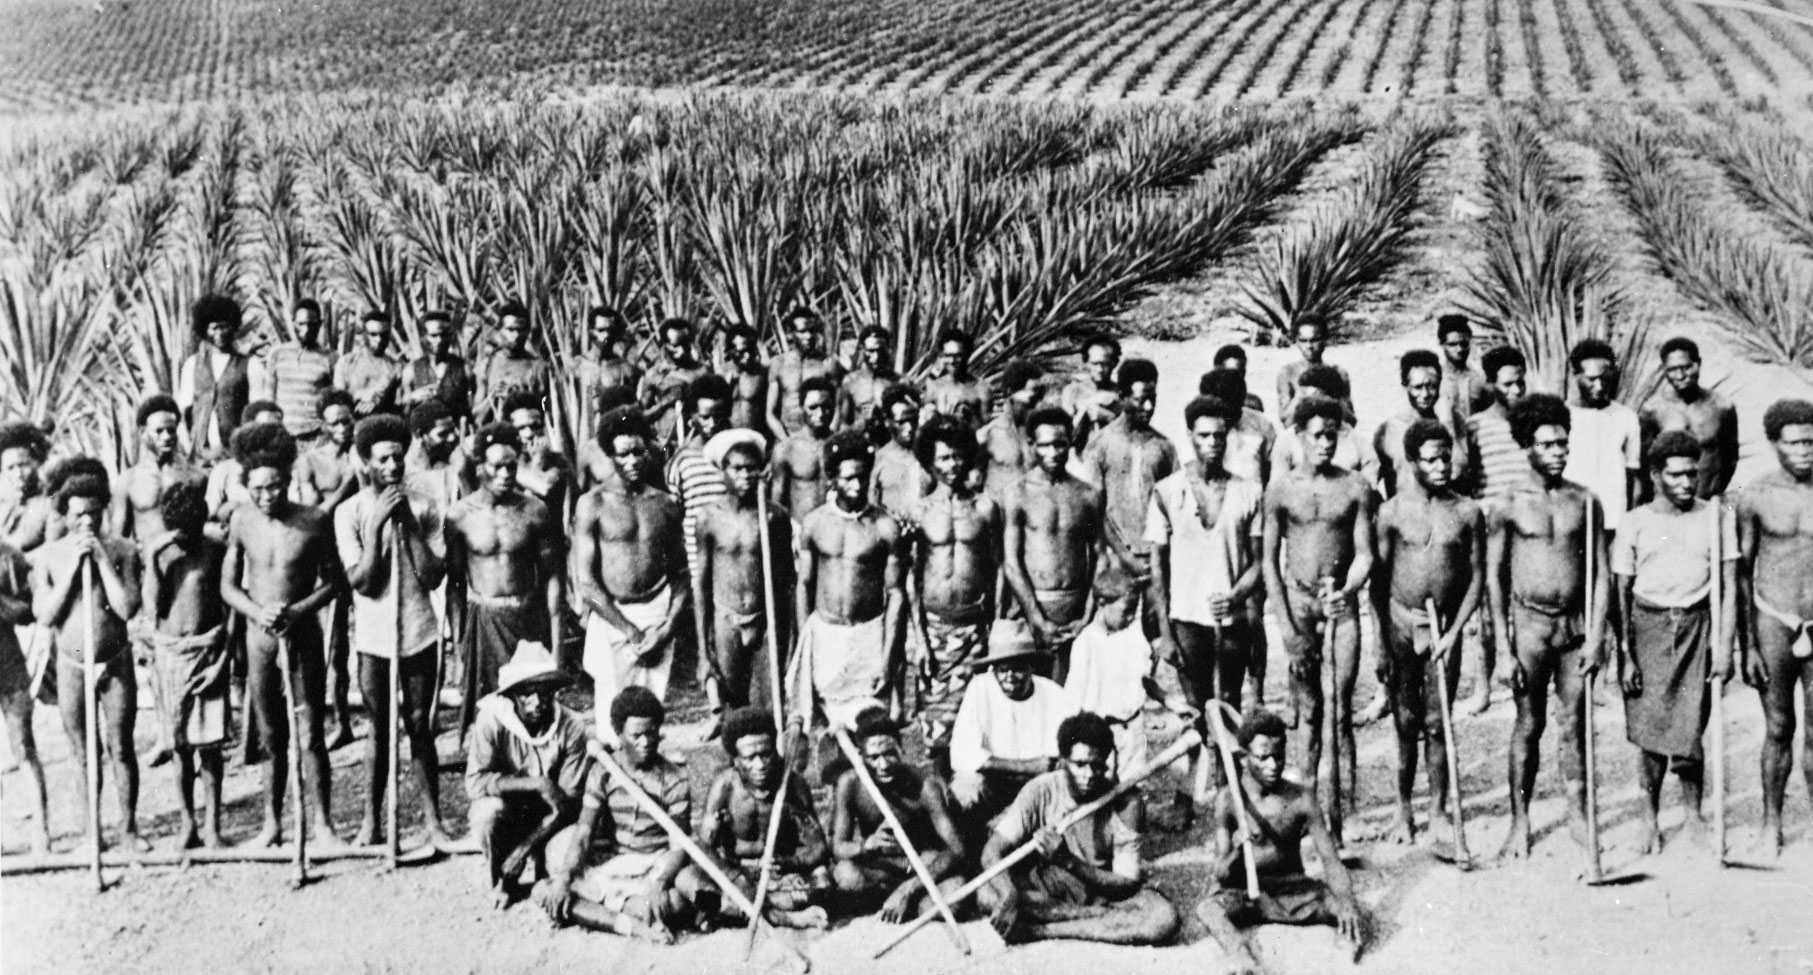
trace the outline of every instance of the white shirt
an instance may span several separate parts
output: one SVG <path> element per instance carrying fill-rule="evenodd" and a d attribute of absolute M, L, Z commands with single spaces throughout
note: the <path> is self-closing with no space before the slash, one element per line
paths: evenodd
<path fill-rule="evenodd" d="M 1137 620 L 1117 632 L 1109 632 L 1099 615 L 1077 635 L 1072 648 L 1070 669 L 1064 686 L 1078 710 L 1086 710 L 1112 720 L 1128 721 L 1140 714 L 1146 699 L 1143 678 L 1151 673 L 1151 648 Z"/>
<path fill-rule="evenodd" d="M 1216 618 L 1210 611 L 1209 596 L 1230 593 L 1241 574 L 1257 555 L 1257 545 L 1243 545 L 1243 540 L 1263 535 L 1262 492 L 1257 483 L 1236 477 L 1228 478 L 1216 522 L 1207 528 L 1202 525 L 1199 502 L 1184 470 L 1173 474 L 1158 483 L 1148 504 L 1146 543 L 1170 548 L 1169 570 L 1170 612 L 1172 619 L 1204 625 L 1224 625 L 1246 617 L 1245 603 L 1233 605 L 1231 619 Z"/>
<path fill-rule="evenodd" d="M 1032 676 L 1033 690 L 1027 700 L 1015 701 L 1008 699 L 992 673 L 981 673 L 969 682 L 954 723 L 949 756 L 954 773 L 977 773 L 991 759 L 1010 761 L 1057 757 L 1057 725 L 1080 709 L 1065 689 L 1047 678 Z"/>
<path fill-rule="evenodd" d="M 1571 424 L 1568 460 L 1562 476 L 1593 490 L 1604 510 L 1606 531 L 1616 531 L 1627 509 L 1627 472 L 1641 470 L 1641 436 L 1638 414 L 1628 407 L 1613 400 L 1600 410 L 1570 404 Z"/>
<path fill-rule="evenodd" d="M 351 623 L 356 636 L 352 644 L 359 653 L 392 659 L 396 656 L 399 616 L 392 580 L 393 530 L 385 529 L 376 571 L 384 576 L 377 596 L 367 596 L 354 587 L 351 600 Z M 370 488 L 358 491 L 334 511 L 337 550 L 344 566 L 357 566 L 364 554 L 363 530 L 373 514 L 378 495 Z M 404 612 L 401 619 L 406 657 L 434 647 L 440 637 L 440 625 L 429 594 L 420 584 L 404 581 Z M 440 511 L 428 496 L 407 489 L 404 495 L 431 552 L 444 557 L 444 538 Z"/>

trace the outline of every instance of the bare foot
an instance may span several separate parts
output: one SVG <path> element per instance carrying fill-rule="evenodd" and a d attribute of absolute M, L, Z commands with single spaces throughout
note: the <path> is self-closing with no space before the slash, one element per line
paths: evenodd
<path fill-rule="evenodd" d="M 771 923 L 777 926 L 799 929 L 822 930 L 828 927 L 829 920 L 827 911 L 822 907 L 814 905 L 803 909 L 789 910 L 769 909 L 767 913 Z"/>
<path fill-rule="evenodd" d="M 1437 843 L 1453 846 L 1455 838 L 1453 823 L 1445 811 L 1438 810 L 1431 813 L 1429 828 L 1427 832 L 1430 838 Z"/>
<path fill-rule="evenodd" d="M 500 880 L 492 886 L 492 906 L 498 910 L 504 910 L 511 906 L 517 898 L 512 884 Z"/>
<path fill-rule="evenodd" d="M 1407 810 L 1400 809 L 1394 821 L 1387 830 L 1386 837 L 1393 845 L 1409 845 L 1415 842 L 1415 831 L 1413 823 L 1413 815 Z"/>
<path fill-rule="evenodd" d="M 202 828 L 200 835 L 202 846 L 208 849 L 225 849 L 227 845 L 219 831 L 217 824 L 210 824 Z"/>
<path fill-rule="evenodd" d="M 353 743 L 356 739 L 353 731 L 350 717 L 342 719 L 338 724 L 337 731 L 329 741 L 327 746 L 330 751 L 334 751 Z"/>
<path fill-rule="evenodd" d="M 1354 717 L 1353 722 L 1355 727 L 1365 727 L 1377 721 L 1389 712 L 1390 702 L 1388 695 L 1380 693 L 1375 695 L 1365 708 Z"/>
<path fill-rule="evenodd" d="M 32 832 L 31 841 L 31 849 L 34 854 L 47 854 L 51 851 L 50 834 L 41 821 Z M 1779 851 L 1779 832 L 1778 834 L 1778 853 Z"/>
<path fill-rule="evenodd" d="M 1757 849 L 1762 857 L 1771 860 L 1779 858 L 1784 847 L 1783 831 L 1779 823 L 1767 823 L 1763 825 L 1757 844 Z"/>
<path fill-rule="evenodd" d="M 426 826 L 424 841 L 426 845 L 440 852 L 445 853 L 451 852 L 455 847 L 455 843 L 440 823 L 431 823 Z"/>
<path fill-rule="evenodd" d="M 1519 860 L 1528 858 L 1531 851 L 1531 839 L 1527 821 L 1514 820 L 1509 833 L 1498 855 L 1500 859 L 1512 859 Z"/>
<path fill-rule="evenodd" d="M 280 824 L 276 822 L 267 822 L 259 834 L 243 845 L 246 849 L 264 849 L 273 847 L 282 842 L 282 832 Z"/>
<path fill-rule="evenodd" d="M 668 928 L 659 924 L 649 924 L 621 914 L 619 918 L 627 922 L 624 926 L 627 930 L 620 930 L 621 933 L 660 945 L 671 945 L 675 943 L 675 936 Z"/>
<path fill-rule="evenodd" d="M 1638 847 L 1641 854 L 1648 855 L 1655 855 L 1663 852 L 1664 842 L 1658 823 L 1651 822 L 1646 829 L 1644 838 Z"/>
<path fill-rule="evenodd" d="M 123 832 L 120 839 L 121 846 L 130 853 L 141 854 L 146 854 L 153 851 L 153 845 L 134 829 L 128 829 Z"/>
<path fill-rule="evenodd" d="M 331 824 L 323 821 L 317 820 L 310 828 L 308 842 L 310 849 L 321 850 L 338 850 L 345 849 L 347 845 L 334 830 Z"/>
<path fill-rule="evenodd" d="M 370 846 L 382 841 L 382 835 L 374 819 L 369 817 L 362 820 L 359 828 L 352 842 L 354 846 Z"/>

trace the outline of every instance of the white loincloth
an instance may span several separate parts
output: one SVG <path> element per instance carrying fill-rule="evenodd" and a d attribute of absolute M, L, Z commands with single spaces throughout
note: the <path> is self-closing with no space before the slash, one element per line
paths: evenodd
<path fill-rule="evenodd" d="M 823 710 L 826 721 L 835 727 L 849 727 L 863 710 L 883 703 L 888 677 L 888 650 L 884 643 L 883 614 L 859 624 L 838 624 L 812 613 L 805 622 L 787 677 L 788 699 L 795 708 L 811 708 L 814 702 Z"/>
<path fill-rule="evenodd" d="M 623 688 L 634 685 L 646 687 L 664 702 L 674 657 L 671 644 L 663 650 L 659 660 L 652 665 L 642 665 L 627 651 L 629 636 L 592 612 L 587 616 L 582 668 L 593 679 L 597 737 L 608 744 L 614 744 L 614 734 L 610 728 L 608 718 L 611 703 Z M 646 633 L 661 624 L 669 613 L 673 597 L 671 589 L 664 584 L 649 601 L 638 603 L 617 602 L 618 611 L 632 624 Z"/>

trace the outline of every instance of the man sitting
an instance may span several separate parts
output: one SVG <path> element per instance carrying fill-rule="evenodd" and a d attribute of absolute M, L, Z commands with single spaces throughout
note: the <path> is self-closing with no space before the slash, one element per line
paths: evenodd
<path fill-rule="evenodd" d="M 1055 735 L 1062 766 L 1029 782 L 999 821 L 981 854 L 985 869 L 1029 841 L 1038 842 L 1038 852 L 992 880 L 978 892 L 979 904 L 1001 935 L 1010 942 L 1055 939 L 1083 940 L 1126 945 L 1156 945 L 1172 938 L 1178 927 L 1177 911 L 1161 894 L 1144 886 L 1141 857 L 1144 808 L 1137 791 L 1131 791 L 1060 833 L 1060 821 L 1079 807 L 1107 794 L 1115 782 L 1111 772 L 1114 749 L 1112 729 L 1100 716 L 1083 711 L 1064 719 Z"/>
<path fill-rule="evenodd" d="M 469 739 L 466 780 L 471 834 L 480 839 L 495 906 L 504 907 L 515 899 L 517 879 L 530 859 L 541 860 L 545 845 L 560 829 L 573 823 L 580 805 L 575 799 L 584 781 L 586 766 L 586 732 L 581 720 L 558 705 L 554 693 L 570 679 L 560 672 L 551 653 L 543 644 L 521 641 L 511 659 L 499 669 L 498 690 L 478 700 Z"/>
<path fill-rule="evenodd" d="M 556 924 L 568 923 L 666 944 L 673 941 L 671 930 L 691 914 L 701 892 L 711 890 L 709 881 L 638 802 L 624 782 L 610 775 L 602 763 L 594 763 L 588 773 L 577 822 L 548 843 L 549 879 L 536 888 L 535 898 Z M 618 694 L 609 709 L 621 764 L 642 792 L 658 804 L 683 829 L 690 829 L 691 801 L 686 773 L 659 753 L 666 709 L 651 690 L 633 684 Z"/>
<path fill-rule="evenodd" d="M 894 924 L 935 909 L 906 855 L 901 839 L 889 828 L 873 794 L 865 788 L 853 768 L 837 780 L 832 809 L 832 846 L 836 861 L 832 877 L 852 911 L 865 912 L 881 901 L 881 919 Z M 858 714 L 851 737 L 860 751 L 864 766 L 908 836 L 904 839 L 918 855 L 948 900 L 960 885 L 957 873 L 965 855 L 963 842 L 947 807 L 944 787 L 935 777 L 908 764 L 903 757 L 899 726 L 882 707 L 873 707 Z"/>
<path fill-rule="evenodd" d="M 1226 788 L 1218 795 L 1215 813 L 1216 859 L 1212 873 L 1220 887 L 1198 904 L 1196 915 L 1225 950 L 1234 956 L 1235 973 L 1253 972 L 1259 965 L 1241 928 L 1256 924 L 1331 925 L 1359 951 L 1364 936 L 1361 916 L 1349 878 L 1312 791 L 1283 778 L 1287 746 L 1285 722 L 1272 712 L 1260 711 L 1247 716 L 1238 734 L 1242 770 L 1238 791 Z M 1251 841 L 1261 897 L 1250 900 L 1244 888 L 1243 843 Z M 1305 876 L 1300 847 L 1306 837 L 1314 844 L 1323 871 L 1321 880 Z M 1234 801 L 1243 800 L 1251 827 L 1244 832 Z"/>
<path fill-rule="evenodd" d="M 731 713 L 725 721 L 721 742 L 731 761 L 731 767 L 720 772 L 711 787 L 700 827 L 700 844 L 726 865 L 729 876 L 752 898 L 763 865 L 769 821 L 776 801 L 784 804 L 768 867 L 771 874 L 764 917 L 777 926 L 823 929 L 829 921 L 822 903 L 830 887 L 830 851 L 814 810 L 810 792 L 803 778 L 785 776 L 772 711 L 746 707 Z"/>
<path fill-rule="evenodd" d="M 1071 696 L 1059 684 L 1034 674 L 1046 655 L 1039 651 L 1027 626 L 1016 621 L 999 621 L 991 629 L 988 655 L 976 664 L 976 670 L 992 670 L 994 680 L 972 679 L 967 687 L 952 729 L 950 752 L 953 775 L 951 789 L 975 838 L 1030 780 L 1051 770 L 1058 756 L 1054 744 L 1059 723 L 1077 711 Z"/>

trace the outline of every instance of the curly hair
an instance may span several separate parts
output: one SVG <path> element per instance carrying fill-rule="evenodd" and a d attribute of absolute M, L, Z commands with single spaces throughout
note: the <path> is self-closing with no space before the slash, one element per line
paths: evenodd
<path fill-rule="evenodd" d="M 1067 435 L 1074 435 L 1074 423 L 1069 414 L 1061 408 L 1053 406 L 1046 406 L 1033 411 L 1022 426 L 1029 438 L 1033 436 L 1038 428 L 1044 426 L 1054 426 L 1063 429 Z"/>
<path fill-rule="evenodd" d="M 241 415 L 243 420 L 251 420 L 264 413 L 276 413 L 280 418 L 283 414 L 282 408 L 276 403 L 270 400 L 258 400 L 250 403 L 243 408 Z"/>
<path fill-rule="evenodd" d="M 412 408 L 408 416 L 409 428 L 415 437 L 420 437 L 431 431 L 440 421 L 453 419 L 453 415 L 445 403 L 437 399 L 428 399 Z"/>
<path fill-rule="evenodd" d="M 351 412 L 356 411 L 356 402 L 350 391 L 337 387 L 333 387 L 322 391 L 318 397 L 317 406 L 317 418 L 325 418 L 328 409 L 335 406 L 342 407 Z"/>
<path fill-rule="evenodd" d="M 1026 359 L 1015 359 L 1008 364 L 1002 373 L 1002 388 L 1005 394 L 1010 396 L 1043 379 L 1046 372 L 1037 364 Z"/>
<path fill-rule="evenodd" d="M 65 482 L 71 478 L 81 476 L 98 477 L 105 485 L 110 479 L 106 466 L 96 458 L 85 454 L 68 457 L 46 467 L 41 476 L 41 484 L 44 495 L 54 499 Z"/>
<path fill-rule="evenodd" d="M 722 407 L 729 405 L 733 397 L 733 390 L 729 381 L 717 373 L 707 372 L 688 382 L 683 393 L 685 415 L 692 416 L 697 414 L 699 403 L 705 400 L 715 401 Z"/>
<path fill-rule="evenodd" d="M 196 480 L 180 480 L 166 487 L 160 495 L 158 506 L 162 520 L 166 526 L 186 535 L 195 536 L 201 534 L 209 516 L 205 484 Z"/>
<path fill-rule="evenodd" d="M 646 442 L 654 441 L 654 434 L 645 416 L 639 408 L 632 406 L 622 406 L 610 410 L 601 417 L 596 434 L 597 442 L 607 455 L 614 455 L 613 445 L 616 440 L 623 437 L 639 438 Z"/>
<path fill-rule="evenodd" d="M 1766 435 L 1769 441 L 1774 442 L 1779 441 L 1785 428 L 1792 425 L 1813 425 L 1813 403 L 1798 399 L 1783 399 L 1771 404 L 1764 413 L 1763 422 Z"/>
<path fill-rule="evenodd" d="M 658 725 L 664 723 L 666 715 L 665 707 L 657 696 L 647 688 L 639 685 L 629 685 L 619 692 L 609 705 L 609 720 L 612 728 L 620 734 L 630 718 L 645 718 Z"/>
<path fill-rule="evenodd" d="M 980 451 L 975 432 L 966 424 L 952 416 L 939 414 L 926 422 L 919 431 L 914 447 L 915 456 L 922 468 L 929 472 L 933 470 L 935 447 L 941 443 L 947 445 L 962 461 L 966 468 L 974 467 Z"/>
<path fill-rule="evenodd" d="M 588 327 L 595 325 L 599 319 L 604 319 L 615 327 L 620 328 L 626 324 L 625 318 L 619 310 L 613 307 L 605 305 L 597 305 L 588 309 L 586 316 L 586 322 Z"/>
<path fill-rule="evenodd" d="M 1123 393 L 1129 392 L 1133 384 L 1142 382 L 1151 385 L 1158 384 L 1159 374 L 1156 364 L 1149 359 L 1139 358 L 1128 358 L 1120 363 L 1116 373 L 1116 384 Z"/>
<path fill-rule="evenodd" d="M 1306 428 L 1310 421 L 1319 417 L 1338 427 L 1344 424 L 1345 418 L 1341 403 L 1333 398 L 1325 395 L 1299 396 L 1292 409 L 1291 426 L 1300 430 Z"/>
<path fill-rule="evenodd" d="M 1219 368 L 1226 368 L 1219 365 L 1230 359 L 1238 360 L 1244 368 L 1248 362 L 1248 354 L 1242 345 L 1235 344 L 1226 344 L 1217 349 L 1211 362 Z"/>
<path fill-rule="evenodd" d="M 841 464 L 847 461 L 860 461 L 871 470 L 873 466 L 874 447 L 863 433 L 853 430 L 846 430 L 833 435 L 823 447 L 825 470 L 828 475 L 834 475 Z"/>
<path fill-rule="evenodd" d="M 280 423 L 255 423 L 239 427 L 232 436 L 231 447 L 233 455 L 245 474 L 261 468 L 274 468 L 288 474 L 296 462 L 298 449 L 295 439 Z"/>
<path fill-rule="evenodd" d="M 961 343 L 964 347 L 966 354 L 974 351 L 974 339 L 970 334 L 959 329 L 949 328 L 940 333 L 936 347 L 941 350 L 943 346 L 952 342 Z"/>
<path fill-rule="evenodd" d="M 1487 351 L 1481 358 L 1481 368 L 1487 382 L 1496 383 L 1498 372 L 1506 368 L 1513 367 L 1527 370 L 1527 357 L 1519 350 L 1510 346 L 1497 346 Z"/>
<path fill-rule="evenodd" d="M 523 409 L 540 413 L 545 417 L 547 412 L 543 397 L 539 394 L 529 390 L 519 390 L 510 394 L 505 398 L 499 415 L 507 419 Z"/>
<path fill-rule="evenodd" d="M 1572 371 L 1578 374 L 1585 362 L 1597 359 L 1616 365 L 1616 355 L 1611 346 L 1603 340 L 1591 338 L 1581 340 L 1575 344 L 1569 354 L 1568 360 Z"/>
<path fill-rule="evenodd" d="M 520 300 L 511 299 L 502 303 L 498 308 L 496 313 L 497 321 L 501 324 L 504 319 L 512 317 L 521 319 L 527 325 L 530 317 L 529 310 Z"/>
<path fill-rule="evenodd" d="M 1416 369 L 1433 369 L 1439 378 L 1443 370 L 1439 356 L 1433 351 L 1425 349 L 1413 349 L 1404 353 L 1400 358 L 1400 385 L 1408 385 L 1411 372 Z"/>
<path fill-rule="evenodd" d="M 1452 447 L 1454 438 L 1450 431 L 1438 421 L 1430 418 L 1420 418 L 1409 426 L 1404 434 L 1402 442 L 1405 460 L 1409 463 L 1415 463 L 1420 456 L 1421 449 L 1425 444 L 1433 442 L 1445 444 Z"/>
<path fill-rule="evenodd" d="M 1264 737 L 1276 740 L 1282 744 L 1287 741 L 1288 728 L 1283 719 L 1272 711 L 1260 709 L 1247 714 L 1242 721 L 1236 736 L 1241 747 L 1249 747 L 1255 738 Z"/>
<path fill-rule="evenodd" d="M 211 293 L 198 298 L 191 307 L 191 321 L 193 334 L 200 340 L 207 341 L 209 325 L 224 321 L 231 325 L 233 331 L 237 334 L 243 323 L 243 314 L 237 301 L 225 295 Z"/>
<path fill-rule="evenodd" d="M 161 413 L 169 413 L 181 418 L 181 410 L 173 397 L 166 394 L 159 393 L 150 396 L 143 400 L 138 407 L 135 414 L 136 425 L 141 428 L 147 423 L 150 418 Z"/>
<path fill-rule="evenodd" d="M 1348 399 L 1351 391 L 1348 382 L 1338 369 L 1326 363 L 1307 367 L 1299 377 L 1297 383 L 1299 388 L 1315 389 L 1334 399 L 1344 401 Z"/>
<path fill-rule="evenodd" d="M 1691 435 L 1681 430 L 1670 430 L 1659 434 L 1651 444 L 1648 451 L 1647 466 L 1652 472 L 1664 470 L 1667 460 L 1677 457 L 1699 460 L 1702 452 L 1700 446 Z"/>
<path fill-rule="evenodd" d="M 77 498 L 86 498 L 96 501 L 103 510 L 111 501 L 110 484 L 105 476 L 91 473 L 76 473 L 68 476 L 62 480 L 55 494 L 55 510 L 60 515 L 66 514 L 70 500 Z"/>
<path fill-rule="evenodd" d="M 1534 442 L 1538 429 L 1547 426 L 1558 426 L 1565 430 L 1571 430 L 1571 413 L 1563 400 L 1551 395 L 1538 393 L 1527 396 L 1511 407 L 1508 414 L 1508 420 L 1514 440 L 1521 448 L 1528 449 Z"/>
<path fill-rule="evenodd" d="M 1215 396 L 1203 395 L 1192 399 L 1186 406 L 1184 413 L 1187 431 L 1193 430 L 1197 421 L 1205 417 L 1215 417 L 1224 420 L 1231 429 L 1238 417 L 1237 409 L 1228 401 Z"/>
<path fill-rule="evenodd" d="M 1086 355 L 1089 350 L 1095 348 L 1103 348 L 1108 350 L 1112 356 L 1118 359 L 1122 353 L 1121 344 L 1117 338 L 1105 333 L 1097 332 L 1086 335 L 1078 346 L 1079 350 Z"/>
<path fill-rule="evenodd" d="M 1670 355 L 1676 352 L 1685 352 L 1695 364 L 1701 362 L 1701 354 L 1698 344 L 1690 338 L 1683 336 L 1674 336 L 1663 342 L 1658 353 L 1660 359 L 1665 360 Z"/>
<path fill-rule="evenodd" d="M 1466 315 L 1457 313 L 1442 314 L 1437 319 L 1437 335 L 1438 341 L 1444 341 L 1449 334 L 1458 332 L 1471 338 L 1472 332 L 1469 319 Z"/>
<path fill-rule="evenodd" d="M 895 405 L 908 404 L 918 409 L 920 400 L 916 392 L 909 386 L 904 383 L 896 383 L 885 390 L 880 401 L 881 412 L 885 415 L 891 414 L 892 409 Z"/>
<path fill-rule="evenodd" d="M 0 455 L 10 450 L 24 449 L 31 458 L 41 464 L 49 454 L 50 441 L 43 429 L 35 424 L 24 422 L 15 422 L 0 425 Z"/>
<path fill-rule="evenodd" d="M 491 446 L 504 446 L 518 452 L 522 451 L 522 443 L 515 428 L 504 422 L 493 422 L 480 428 L 474 435 L 474 446 L 475 456 L 480 459 L 484 458 Z"/>
<path fill-rule="evenodd" d="M 392 414 L 382 413 L 370 416 L 360 421 L 355 428 L 355 447 L 360 458 L 369 460 L 373 447 L 379 443 L 396 443 L 406 450 L 411 442 L 411 434 L 408 424 L 401 418 Z"/>
<path fill-rule="evenodd" d="M 1082 711 L 1065 718 L 1059 725 L 1057 735 L 1058 755 L 1067 758 L 1073 747 L 1078 744 L 1087 745 L 1103 755 L 1114 751 L 1114 739 L 1112 730 L 1106 719 L 1092 712 Z"/>
<path fill-rule="evenodd" d="M 806 395 L 810 392 L 822 392 L 835 403 L 838 387 L 828 375 L 817 375 L 806 379 L 800 385 L 798 395 L 800 402 L 804 402 Z"/>
<path fill-rule="evenodd" d="M 1244 375 L 1237 371 L 1222 367 L 1218 367 L 1203 374 L 1199 379 L 1198 394 L 1217 398 L 1231 404 L 1237 404 L 1244 408 L 1246 401 L 1248 386 Z"/>
<path fill-rule="evenodd" d="M 860 749 L 869 739 L 876 737 L 890 737 L 898 740 L 902 734 L 900 724 L 893 719 L 883 707 L 873 705 L 864 709 L 856 716 L 851 729 L 851 737 Z"/>
<path fill-rule="evenodd" d="M 773 713 L 765 708 L 745 707 L 734 710 L 725 718 L 720 740 L 725 753 L 735 759 L 739 742 L 746 737 L 776 734 Z"/>

